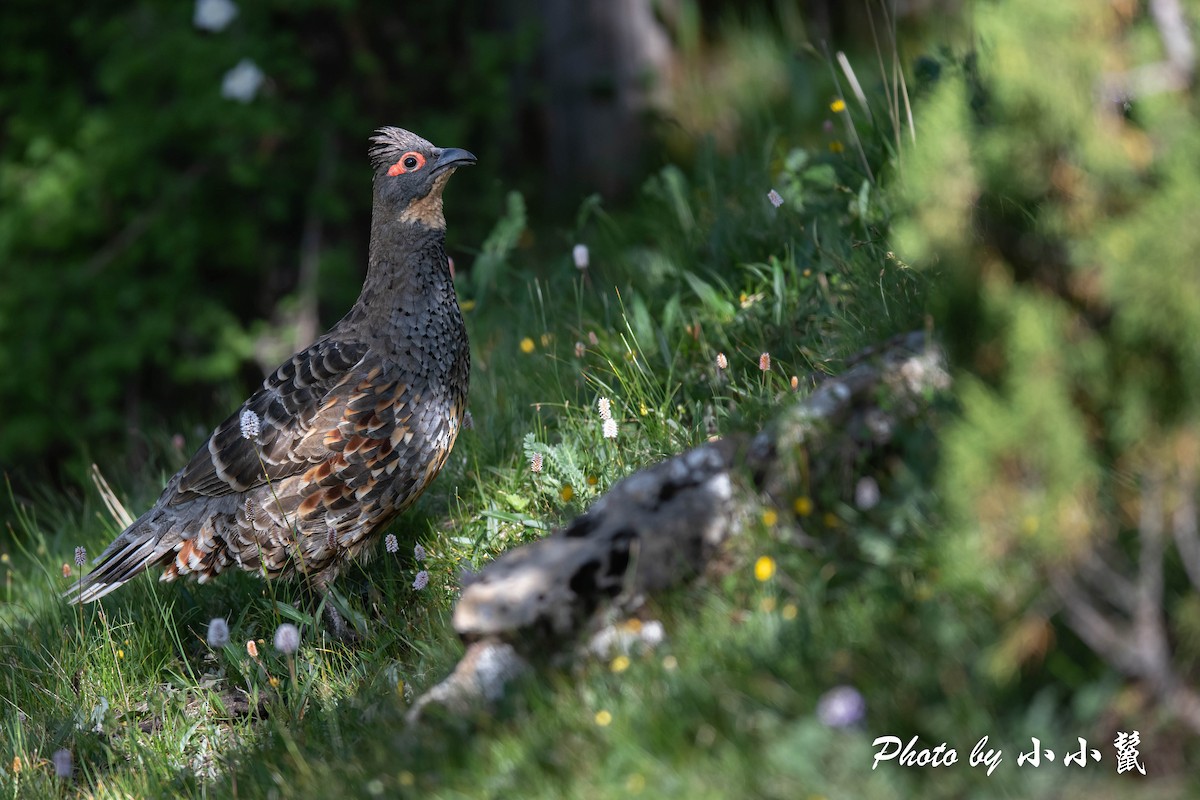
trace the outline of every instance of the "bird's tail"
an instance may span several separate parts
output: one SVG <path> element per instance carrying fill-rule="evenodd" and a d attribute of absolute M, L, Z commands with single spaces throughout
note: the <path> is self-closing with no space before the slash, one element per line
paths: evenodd
<path fill-rule="evenodd" d="M 90 603 L 110 593 L 137 575 L 162 555 L 157 552 L 161 538 L 154 533 L 157 526 L 150 523 L 151 509 L 125 529 L 103 552 L 95 561 L 96 567 L 62 595 L 72 605 Z"/>

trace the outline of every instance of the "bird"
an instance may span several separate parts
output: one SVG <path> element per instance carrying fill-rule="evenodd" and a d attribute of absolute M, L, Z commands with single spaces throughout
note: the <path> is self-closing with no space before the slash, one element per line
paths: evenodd
<path fill-rule="evenodd" d="M 270 578 L 301 578 L 322 597 L 345 564 L 363 551 L 390 521 L 413 504 L 444 466 L 464 422 L 470 375 L 469 342 L 445 248 L 444 187 L 457 168 L 477 163 L 474 154 L 459 148 L 439 148 L 404 128 L 382 127 L 372 136 L 369 156 L 373 171 L 373 205 L 366 274 L 360 295 L 348 313 L 327 332 L 279 366 L 240 407 L 219 424 L 186 465 L 169 480 L 155 504 L 119 534 L 97 558 L 93 569 L 64 595 L 70 604 L 94 603 L 149 568 L 162 566 L 161 581 L 190 576 L 203 584 L 232 566 Z M 325 603 L 326 623 L 337 637 L 353 636 L 332 603 Z"/>

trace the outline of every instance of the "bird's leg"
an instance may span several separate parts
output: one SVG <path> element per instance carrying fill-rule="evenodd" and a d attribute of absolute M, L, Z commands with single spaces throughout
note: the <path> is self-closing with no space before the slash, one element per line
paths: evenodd
<path fill-rule="evenodd" d="M 323 620 L 328 631 L 333 637 L 346 644 L 351 644 L 361 640 L 358 632 L 350 625 L 346 621 L 335 604 L 329 585 L 332 576 L 326 572 L 310 580 L 310 585 L 315 589 L 320 598 L 318 606 L 323 602 Z"/>

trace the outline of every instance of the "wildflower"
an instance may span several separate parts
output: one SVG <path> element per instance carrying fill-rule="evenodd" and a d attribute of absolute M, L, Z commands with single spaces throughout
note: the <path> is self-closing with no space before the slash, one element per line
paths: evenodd
<path fill-rule="evenodd" d="M 399 777 L 399 781 L 402 786 L 412 786 L 415 782 L 415 777 L 412 772 L 405 770 L 400 773 Z"/>
<path fill-rule="evenodd" d="M 466 411 L 464 414 L 463 421 L 462 425 L 463 429 L 469 430 L 474 428 L 474 422 L 473 417 L 470 411 Z"/>
<path fill-rule="evenodd" d="M 598 345 L 598 339 L 597 334 L 593 331 L 589 331 L 588 338 L 590 345 L 594 347 Z"/>
<path fill-rule="evenodd" d="M 604 438 L 616 440 L 618 433 L 618 425 L 616 420 L 610 418 L 603 421 L 602 433 Z"/>
<path fill-rule="evenodd" d="M 602 420 L 608 420 L 612 418 L 610 400 L 606 397 L 602 397 L 597 400 L 598 412 Z"/>
<path fill-rule="evenodd" d="M 598 477 L 594 475 L 588 475 L 586 478 L 586 482 L 588 486 L 596 486 L 598 483 Z"/>
<path fill-rule="evenodd" d="M 530 470 L 534 473 L 541 473 L 543 469 L 543 454 L 539 452 L 534 452 L 530 458 Z"/>
<path fill-rule="evenodd" d="M 839 98 L 833 101 L 830 105 L 830 110 L 834 113 L 841 113 L 845 111 L 846 107 L 845 101 Z"/>
<path fill-rule="evenodd" d="M 64 562 L 62 565 L 62 576 L 65 578 L 69 578 L 72 574 L 71 564 Z"/>
<path fill-rule="evenodd" d="M 576 244 L 572 250 L 572 257 L 576 268 L 580 270 L 584 270 L 588 269 L 590 260 L 589 248 L 584 244 Z"/>
<path fill-rule="evenodd" d="M 426 549 L 420 544 L 418 543 L 414 545 L 413 553 L 415 560 L 419 562 L 425 560 L 427 556 Z"/>
<path fill-rule="evenodd" d="M 672 671 L 678 667 L 678 663 L 677 658 L 673 655 L 666 655 L 662 661 L 662 665 L 665 670 Z"/>
<path fill-rule="evenodd" d="M 541 345 L 544 347 L 548 347 L 553 340 L 553 335 L 547 332 L 542 334 L 540 338 Z"/>
<path fill-rule="evenodd" d="M 577 341 L 574 348 L 575 358 L 583 358 L 586 353 L 586 349 L 584 343 L 581 341 Z"/>
<path fill-rule="evenodd" d="M 776 190 L 772 188 L 767 195 L 769 202 L 776 208 L 781 207 L 784 201 L 781 195 Z"/>
<path fill-rule="evenodd" d="M 716 357 L 716 365 L 719 370 L 724 370 L 728 368 L 728 363 L 726 355 L 723 353 L 718 353 Z"/>
<path fill-rule="evenodd" d="M 385 536 L 385 548 L 387 552 L 393 554 L 398 552 L 399 547 L 395 534 L 390 533 Z"/>
<path fill-rule="evenodd" d="M 827 512 L 823 517 L 822 521 L 827 528 L 835 528 L 839 526 L 841 522 L 839 518 L 832 512 Z"/>
<path fill-rule="evenodd" d="M 560 491 L 560 496 L 563 502 L 570 502 L 574 496 L 574 490 L 570 483 L 564 484 Z"/>
<path fill-rule="evenodd" d="M 526 354 L 529 354 L 533 352 L 535 348 L 535 344 L 532 338 L 526 337 L 520 341 L 519 346 L 521 351 Z"/>
<path fill-rule="evenodd" d="M 66 749 L 61 749 L 53 753 L 52 759 L 56 776 L 63 779 L 71 778 L 72 773 L 72 755 L 70 751 Z"/>
<path fill-rule="evenodd" d="M 76 566 L 82 567 L 86 562 L 86 548 L 77 545 L 74 552 L 74 558 Z"/>
<path fill-rule="evenodd" d="M 209 620 L 207 631 L 207 641 L 210 647 L 215 648 L 223 648 L 228 644 L 229 638 L 229 629 L 226 620 L 220 617 Z"/>
<path fill-rule="evenodd" d="M 764 555 L 758 558 L 754 567 L 754 573 L 757 580 L 763 582 L 769 580 L 774 576 L 776 569 L 776 564 L 773 558 Z"/>
<path fill-rule="evenodd" d="M 280 682 L 278 678 L 274 676 L 269 676 L 268 681 L 269 685 L 273 688 L 278 688 Z"/>
<path fill-rule="evenodd" d="M 300 631 L 293 623 L 282 623 L 276 630 L 273 641 L 275 649 L 286 655 L 292 655 L 297 652 L 300 642 Z"/>
<path fill-rule="evenodd" d="M 765 613 L 769 613 L 773 612 L 776 606 L 776 599 L 773 597 L 764 597 L 760 602 L 760 609 Z"/>
<path fill-rule="evenodd" d="M 198 29 L 214 33 L 219 32 L 228 26 L 238 14 L 238 7 L 230 0 L 197 0 L 194 11 L 193 24 Z"/>
<path fill-rule="evenodd" d="M 867 511 L 875 507 L 879 503 L 881 494 L 879 486 L 875 479 L 869 476 L 865 476 L 857 482 L 855 489 L 855 504 L 860 510 Z"/>
<path fill-rule="evenodd" d="M 829 143 L 829 149 L 831 153 L 839 154 L 844 151 L 844 147 L 843 143 L 838 140 L 834 140 Z"/>
<path fill-rule="evenodd" d="M 611 724 L 613 718 L 611 712 L 602 709 L 596 713 L 594 718 L 595 724 L 601 727 L 606 727 Z"/>
<path fill-rule="evenodd" d="M 412 585 L 413 589 L 420 591 L 427 587 L 429 580 L 429 573 L 425 570 L 421 570 L 416 575 Z"/>
<path fill-rule="evenodd" d="M 793 603 L 787 603 L 782 607 L 781 614 L 782 618 L 789 621 L 794 620 L 798 615 L 798 607 Z"/>
<path fill-rule="evenodd" d="M 762 371 L 770 371 L 771 367 L 771 358 L 769 353 L 763 352 L 759 358 L 759 369 Z"/>
<path fill-rule="evenodd" d="M 257 413 L 250 409 L 246 409 L 241 413 L 240 420 L 240 425 L 241 435 L 248 440 L 256 441 L 261 433 L 261 421 Z"/>
<path fill-rule="evenodd" d="M 620 673 L 625 671 L 630 666 L 631 662 L 629 657 L 625 655 L 620 655 L 611 660 L 610 668 L 613 673 Z"/>
<path fill-rule="evenodd" d="M 778 522 L 778 514 L 773 508 L 767 508 L 762 513 L 762 521 L 765 527 L 772 527 Z"/>
<path fill-rule="evenodd" d="M 816 714 L 820 722 L 830 728 L 841 728 L 853 726 L 862 720 L 865 715 L 866 706 L 863 695 L 851 686 L 838 686 L 824 693 L 818 700 Z"/>
<path fill-rule="evenodd" d="M 117 659 L 122 660 L 120 659 L 124 659 L 125 655 L 123 649 L 117 649 L 116 654 Z"/>
<path fill-rule="evenodd" d="M 793 392 L 797 392 L 799 387 L 798 376 L 793 375 L 790 380 L 790 387 Z"/>
<path fill-rule="evenodd" d="M 257 646 L 254 640 L 248 640 L 246 644 L 246 648 L 247 652 L 252 658 L 257 659 L 258 657 L 258 651 Z"/>
<path fill-rule="evenodd" d="M 811 514 L 813 510 L 813 504 L 811 499 L 807 497 L 798 497 L 793 502 L 793 509 L 798 516 L 807 516 Z"/>
<path fill-rule="evenodd" d="M 222 79 L 221 92 L 222 97 L 244 103 L 249 103 L 254 99 L 265 78 L 264 72 L 250 58 L 243 58 L 238 64 L 224 74 Z"/>
<path fill-rule="evenodd" d="M 11 767 L 11 771 L 15 774 L 20 774 L 22 766 L 20 756 L 14 756 Z"/>

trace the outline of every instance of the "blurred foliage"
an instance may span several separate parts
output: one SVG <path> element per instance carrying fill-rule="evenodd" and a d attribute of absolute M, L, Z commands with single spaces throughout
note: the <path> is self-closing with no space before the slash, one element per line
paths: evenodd
<path fill-rule="evenodd" d="M 1076 634 L 1112 667 L 1143 683 L 1114 713 L 1127 715 L 1149 702 L 1173 710 L 1180 687 L 1194 683 L 1195 659 L 1174 658 L 1170 642 L 1194 640 L 1189 606 L 1195 594 L 1184 573 L 1186 526 L 1195 524 L 1195 462 L 1200 449 L 1200 229 L 1192 218 L 1200 203 L 1195 173 L 1200 153 L 1200 124 L 1194 94 L 1137 92 L 1132 71 L 1164 56 L 1152 19 L 1131 5 L 1015 0 L 977 4 L 978 50 L 969 57 L 943 61 L 940 77 L 919 109 L 918 142 L 901 161 L 903 213 L 894 230 L 897 253 L 937 277 L 937 314 L 959 367 L 960 419 L 945 432 L 941 485 L 951 522 L 941 563 L 945 585 L 986 597 L 998 639 L 982 667 L 1002 681 L 1025 679 L 1024 691 L 1050 680 L 1063 703 L 1094 689 L 1100 672 Z M 1164 524 L 1180 538 L 1180 553 L 1164 552 Z M 1120 645 L 1095 635 L 1107 629 Z"/>
<path fill-rule="evenodd" d="M 239 376 L 266 324 L 251 324 L 296 301 L 303 248 L 316 247 L 323 320 L 341 313 L 356 296 L 365 255 L 370 198 L 367 138 L 381 123 L 408 126 L 440 145 L 469 146 L 484 161 L 500 164 L 516 135 L 509 75 L 532 57 L 532 26 L 510 23 L 489 2 L 411 5 L 330 0 L 243 3 L 227 29 L 209 34 L 192 25 L 192 3 L 142 0 L 134 3 L 4 3 L 0 10 L 6 45 L 0 53 L 0 387 L 0 466 L 41 456 L 52 464 L 77 440 L 102 448 L 139 429 L 143 420 L 175 423 L 215 404 L 209 387 Z M 463 186 L 452 207 L 453 225 L 469 241 L 501 200 L 499 184 Z M 244 103 L 221 96 L 222 77 L 246 57 L 267 76 L 257 96 Z"/>

